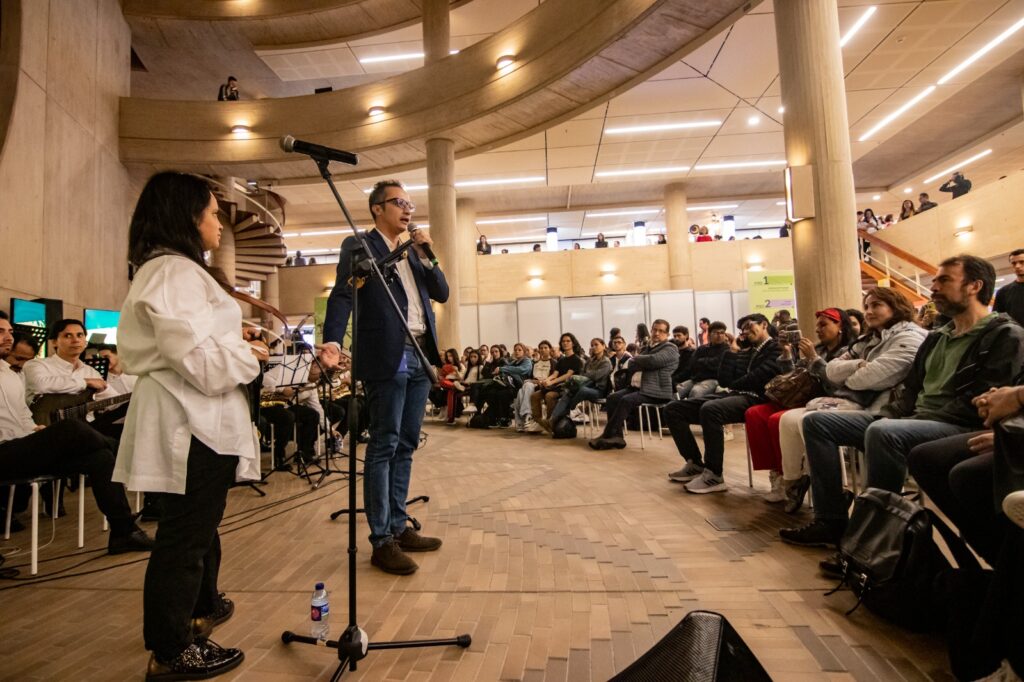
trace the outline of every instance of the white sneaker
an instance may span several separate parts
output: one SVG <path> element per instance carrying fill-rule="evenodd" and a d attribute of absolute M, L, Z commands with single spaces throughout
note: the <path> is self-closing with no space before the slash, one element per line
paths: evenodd
<path fill-rule="evenodd" d="M 726 442 L 734 440 L 734 434 L 732 424 L 724 425 L 723 432 L 723 438 Z"/>
<path fill-rule="evenodd" d="M 476 406 L 471 403 L 470 404 L 466 406 L 463 410 L 464 414 L 472 414 L 476 412 L 477 410 Z"/>
<path fill-rule="evenodd" d="M 1003 501 L 1002 506 L 1004 512 L 1011 521 L 1022 528 L 1024 528 L 1024 491 L 1015 491 L 1006 496 Z"/>
<path fill-rule="evenodd" d="M 771 491 L 762 499 L 767 503 L 781 503 L 787 499 L 784 487 L 784 480 L 781 473 L 773 470 L 769 472 L 769 476 L 771 487 Z"/>
<path fill-rule="evenodd" d="M 526 420 L 524 428 L 524 432 L 536 434 L 543 433 L 544 431 L 543 427 L 538 423 L 531 417 Z"/>
<path fill-rule="evenodd" d="M 687 492 L 698 494 L 703 494 L 721 492 L 727 491 L 727 486 L 722 477 L 716 475 L 706 468 L 701 476 L 692 480 L 684 485 Z"/>
<path fill-rule="evenodd" d="M 704 467 L 692 462 L 687 461 L 683 468 L 677 471 L 668 474 L 668 478 L 674 482 L 687 483 L 701 475 L 704 471 Z"/>

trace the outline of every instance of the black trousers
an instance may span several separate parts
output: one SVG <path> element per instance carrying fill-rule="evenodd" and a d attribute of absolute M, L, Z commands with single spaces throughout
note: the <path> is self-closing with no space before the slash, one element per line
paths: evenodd
<path fill-rule="evenodd" d="M 918 445 L 911 450 L 908 459 L 908 469 L 927 496 L 953 523 L 960 531 L 965 541 L 972 547 L 991 565 L 995 565 L 1006 530 L 1005 524 L 997 521 L 993 488 L 993 458 L 992 454 L 976 455 L 967 448 L 967 441 L 982 432 L 957 435 Z"/>
<path fill-rule="evenodd" d="M 273 456 L 275 466 L 282 463 L 285 458 L 285 451 L 288 444 L 292 441 L 295 424 L 295 416 L 286 406 L 276 405 L 260 409 L 260 417 L 273 427 L 274 435 L 274 451 Z M 263 435 L 269 440 L 270 435 L 269 428 Z"/>
<path fill-rule="evenodd" d="M 665 409 L 665 420 L 680 454 L 686 460 L 706 467 L 717 476 L 723 476 L 724 452 L 724 425 L 734 423 L 743 423 L 746 409 L 763 401 L 753 396 L 741 395 L 728 395 L 722 398 L 709 396 L 701 398 L 672 401 Z M 705 451 L 703 456 L 690 428 L 690 424 L 700 424 L 702 428 Z"/>
<path fill-rule="evenodd" d="M 236 456 L 218 454 L 193 437 L 189 451 L 185 494 L 160 493 L 160 521 L 145 577 L 144 596 L 144 638 L 146 648 L 163 660 L 173 658 L 192 643 L 191 618 L 212 614 L 219 597 L 217 582 L 221 557 L 221 550 L 217 528 L 223 516 L 228 491 L 234 480 L 238 460 Z"/>
<path fill-rule="evenodd" d="M 513 389 L 499 382 L 487 381 L 481 387 L 479 393 L 480 405 L 478 409 L 484 410 L 488 406 L 487 412 L 493 425 L 498 419 L 511 419 L 511 404 L 516 395 L 517 389 Z"/>
<path fill-rule="evenodd" d="M 114 452 L 115 444 L 83 421 L 67 419 L 24 437 L 0 443 L 0 479 L 11 479 L 48 474 L 76 478 L 81 473 L 89 476 L 97 506 L 110 522 L 112 536 L 127 535 L 135 529 L 124 486 L 111 480 L 115 458 Z"/>
<path fill-rule="evenodd" d="M 601 437 L 606 438 L 622 437 L 624 424 L 626 420 L 637 408 L 642 403 L 650 403 L 663 404 L 669 401 L 662 399 L 652 398 L 641 393 L 637 388 L 628 387 L 611 393 L 606 400 L 608 419 Z"/>

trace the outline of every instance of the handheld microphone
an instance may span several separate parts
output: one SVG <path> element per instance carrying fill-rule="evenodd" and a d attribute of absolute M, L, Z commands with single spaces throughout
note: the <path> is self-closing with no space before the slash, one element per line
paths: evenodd
<path fill-rule="evenodd" d="M 431 262 L 436 265 L 438 261 L 429 244 L 424 243 L 418 245 L 423 251 Z M 409 223 L 407 230 L 410 235 L 414 234 L 420 228 L 413 223 Z"/>
<path fill-rule="evenodd" d="M 315 159 L 333 161 L 350 165 L 358 165 L 358 158 L 357 154 L 328 147 L 296 139 L 290 135 L 285 135 L 278 141 L 284 152 L 305 154 Z"/>

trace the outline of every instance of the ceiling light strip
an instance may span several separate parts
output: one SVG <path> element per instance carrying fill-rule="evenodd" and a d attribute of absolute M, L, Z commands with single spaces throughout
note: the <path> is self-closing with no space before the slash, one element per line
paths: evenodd
<path fill-rule="evenodd" d="M 786 165 L 786 160 L 767 160 L 765 161 L 737 162 L 727 163 L 698 164 L 693 168 L 696 170 L 714 170 L 740 168 L 769 167 L 772 166 L 782 166 Z"/>
<path fill-rule="evenodd" d="M 840 48 L 844 47 L 861 29 L 876 11 L 878 7 L 870 5 L 860 17 L 840 40 Z"/>
<path fill-rule="evenodd" d="M 634 169 L 614 171 L 603 171 L 595 173 L 595 177 L 635 176 L 636 175 L 675 173 L 681 173 L 689 171 L 690 166 L 676 166 L 672 167 L 664 167 L 640 169 Z"/>
<path fill-rule="evenodd" d="M 717 205 L 689 206 L 685 209 L 688 211 L 715 210 L 736 208 L 740 205 L 736 204 L 719 204 Z"/>
<path fill-rule="evenodd" d="M 425 53 L 421 52 L 405 53 L 391 55 L 375 56 L 363 57 L 357 59 L 362 64 L 382 63 L 387 62 L 408 60 L 425 58 Z M 458 54 L 459 50 L 453 49 L 449 51 L 449 55 Z"/>
<path fill-rule="evenodd" d="M 620 211 L 602 212 L 596 213 L 586 212 L 586 218 L 607 217 L 627 216 L 640 215 L 646 215 L 657 214 L 661 212 L 661 209 L 641 209 L 643 210 Z"/>
<path fill-rule="evenodd" d="M 937 173 L 928 178 L 923 181 L 924 184 L 929 184 L 935 180 L 948 175 L 954 171 L 958 170 L 977 160 L 982 158 L 992 153 L 993 150 L 990 148 L 972 156 Z"/>
<path fill-rule="evenodd" d="M 868 140 L 876 133 L 908 110 L 929 95 L 936 89 L 936 85 L 931 85 L 893 112 L 884 118 L 877 124 L 857 139 L 861 142 Z"/>
<path fill-rule="evenodd" d="M 642 125 L 611 128 L 604 130 L 605 134 L 622 134 L 648 132 L 709 127 L 719 127 L 723 122 L 716 120 L 700 121 L 673 123 Z"/>
<path fill-rule="evenodd" d="M 1004 32 L 999 35 L 954 68 L 937 81 L 937 85 L 943 85 L 983 56 L 1010 37 L 1024 26 L 1024 18 L 1021 18 Z"/>

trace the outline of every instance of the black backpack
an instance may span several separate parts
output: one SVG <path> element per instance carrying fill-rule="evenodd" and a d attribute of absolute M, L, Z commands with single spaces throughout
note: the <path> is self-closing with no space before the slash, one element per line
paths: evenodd
<path fill-rule="evenodd" d="M 863 603 L 873 612 L 899 625 L 918 632 L 940 631 L 946 626 L 946 603 L 941 579 L 954 570 L 933 539 L 933 528 L 938 530 L 962 570 L 981 570 L 980 566 L 962 539 L 932 511 L 896 493 L 875 488 L 869 488 L 856 498 L 850 520 L 839 545 L 840 562 L 844 570 L 842 581 L 829 595 L 847 583 L 858 597 L 857 604 L 846 613 L 851 614 Z"/>
<path fill-rule="evenodd" d="M 478 411 L 471 416 L 467 425 L 469 428 L 484 429 L 488 429 L 491 425 L 489 417 L 484 412 Z"/>
<path fill-rule="evenodd" d="M 552 425 L 552 434 L 554 439 L 573 439 L 577 437 L 577 428 L 575 423 L 566 415 L 558 419 L 556 423 Z"/>

